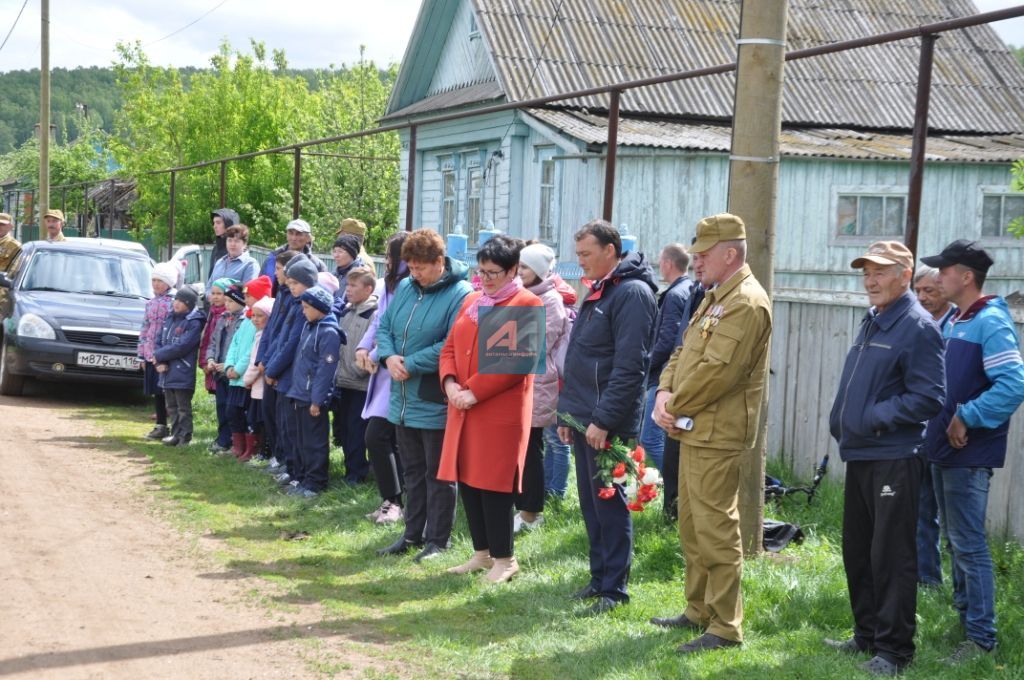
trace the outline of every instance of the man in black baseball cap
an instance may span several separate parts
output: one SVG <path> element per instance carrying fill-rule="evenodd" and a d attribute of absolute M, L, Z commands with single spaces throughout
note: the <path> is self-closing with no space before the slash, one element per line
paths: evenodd
<path fill-rule="evenodd" d="M 938 284 L 943 296 L 958 307 L 958 312 L 944 328 L 946 393 L 942 411 L 928 422 L 924 450 L 929 461 L 940 519 L 950 546 L 954 573 L 953 601 L 966 637 L 946 661 L 953 666 L 992 653 L 997 643 L 993 564 L 987 543 L 986 518 L 990 480 L 994 470 L 1005 466 L 1010 418 L 1024 400 L 1024 362 L 1019 351 L 1019 339 L 1008 306 L 1001 296 L 983 294 L 983 285 L 993 260 L 977 243 L 959 239 L 948 245 L 939 255 L 921 258 L 923 263 L 939 268 Z"/>

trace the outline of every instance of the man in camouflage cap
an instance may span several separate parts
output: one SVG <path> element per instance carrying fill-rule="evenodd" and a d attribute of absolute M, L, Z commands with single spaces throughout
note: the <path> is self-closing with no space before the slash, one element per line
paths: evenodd
<path fill-rule="evenodd" d="M 740 453 L 754 446 L 767 371 L 772 320 L 769 297 L 746 264 L 746 235 L 743 220 L 728 213 L 705 218 L 697 226 L 697 238 L 691 249 L 701 271 L 701 282 L 708 290 L 685 332 L 682 346 L 676 349 L 662 372 L 653 416 L 670 436 L 680 441 L 678 488 L 679 533 L 684 554 L 686 610 L 676 617 L 651 619 L 655 625 L 706 632 L 677 649 L 684 654 L 737 646 L 742 642 L 742 600 L 740 588 L 743 555 L 738 507 Z"/>
<path fill-rule="evenodd" d="M 14 227 L 13 221 L 10 215 L 6 213 L 0 213 L 0 272 L 9 273 L 11 266 L 21 250 L 21 244 L 11 235 Z"/>

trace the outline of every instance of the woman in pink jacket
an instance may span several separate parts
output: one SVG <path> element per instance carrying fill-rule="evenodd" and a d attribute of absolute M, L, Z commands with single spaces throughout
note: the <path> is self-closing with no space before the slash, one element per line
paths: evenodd
<path fill-rule="evenodd" d="M 554 272 L 555 252 L 544 244 L 536 243 L 524 247 L 520 253 L 520 275 L 527 290 L 541 299 L 545 308 L 546 332 L 546 369 L 544 374 L 535 377 L 531 426 L 522 482 L 522 492 L 517 495 L 515 505 L 519 511 L 514 520 L 514 532 L 534 528 L 542 524 L 545 495 L 544 450 L 544 428 L 555 424 L 559 389 L 559 369 L 555 358 L 561 345 L 568 341 L 570 326 L 564 300 L 557 289 L 557 280 Z"/>

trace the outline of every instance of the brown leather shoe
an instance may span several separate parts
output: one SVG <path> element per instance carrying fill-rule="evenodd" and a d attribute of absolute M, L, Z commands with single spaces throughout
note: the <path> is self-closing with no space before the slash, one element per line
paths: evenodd
<path fill-rule="evenodd" d="M 735 647 L 740 646 L 740 642 L 729 640 L 710 633 L 705 633 L 699 637 L 684 644 L 677 648 L 677 652 L 681 654 L 690 654 Z"/>
<path fill-rule="evenodd" d="M 650 619 L 650 623 L 654 625 L 666 628 L 682 628 L 703 631 L 705 627 L 691 620 L 682 613 L 676 617 L 664 618 L 655 617 Z"/>

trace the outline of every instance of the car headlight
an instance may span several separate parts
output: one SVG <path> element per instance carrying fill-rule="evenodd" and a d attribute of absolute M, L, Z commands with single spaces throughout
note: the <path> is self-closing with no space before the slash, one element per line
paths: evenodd
<path fill-rule="evenodd" d="M 25 313 L 19 320 L 17 331 L 17 335 L 23 337 L 35 338 L 52 340 L 56 339 L 56 335 L 52 326 L 39 316 L 31 313 Z"/>

